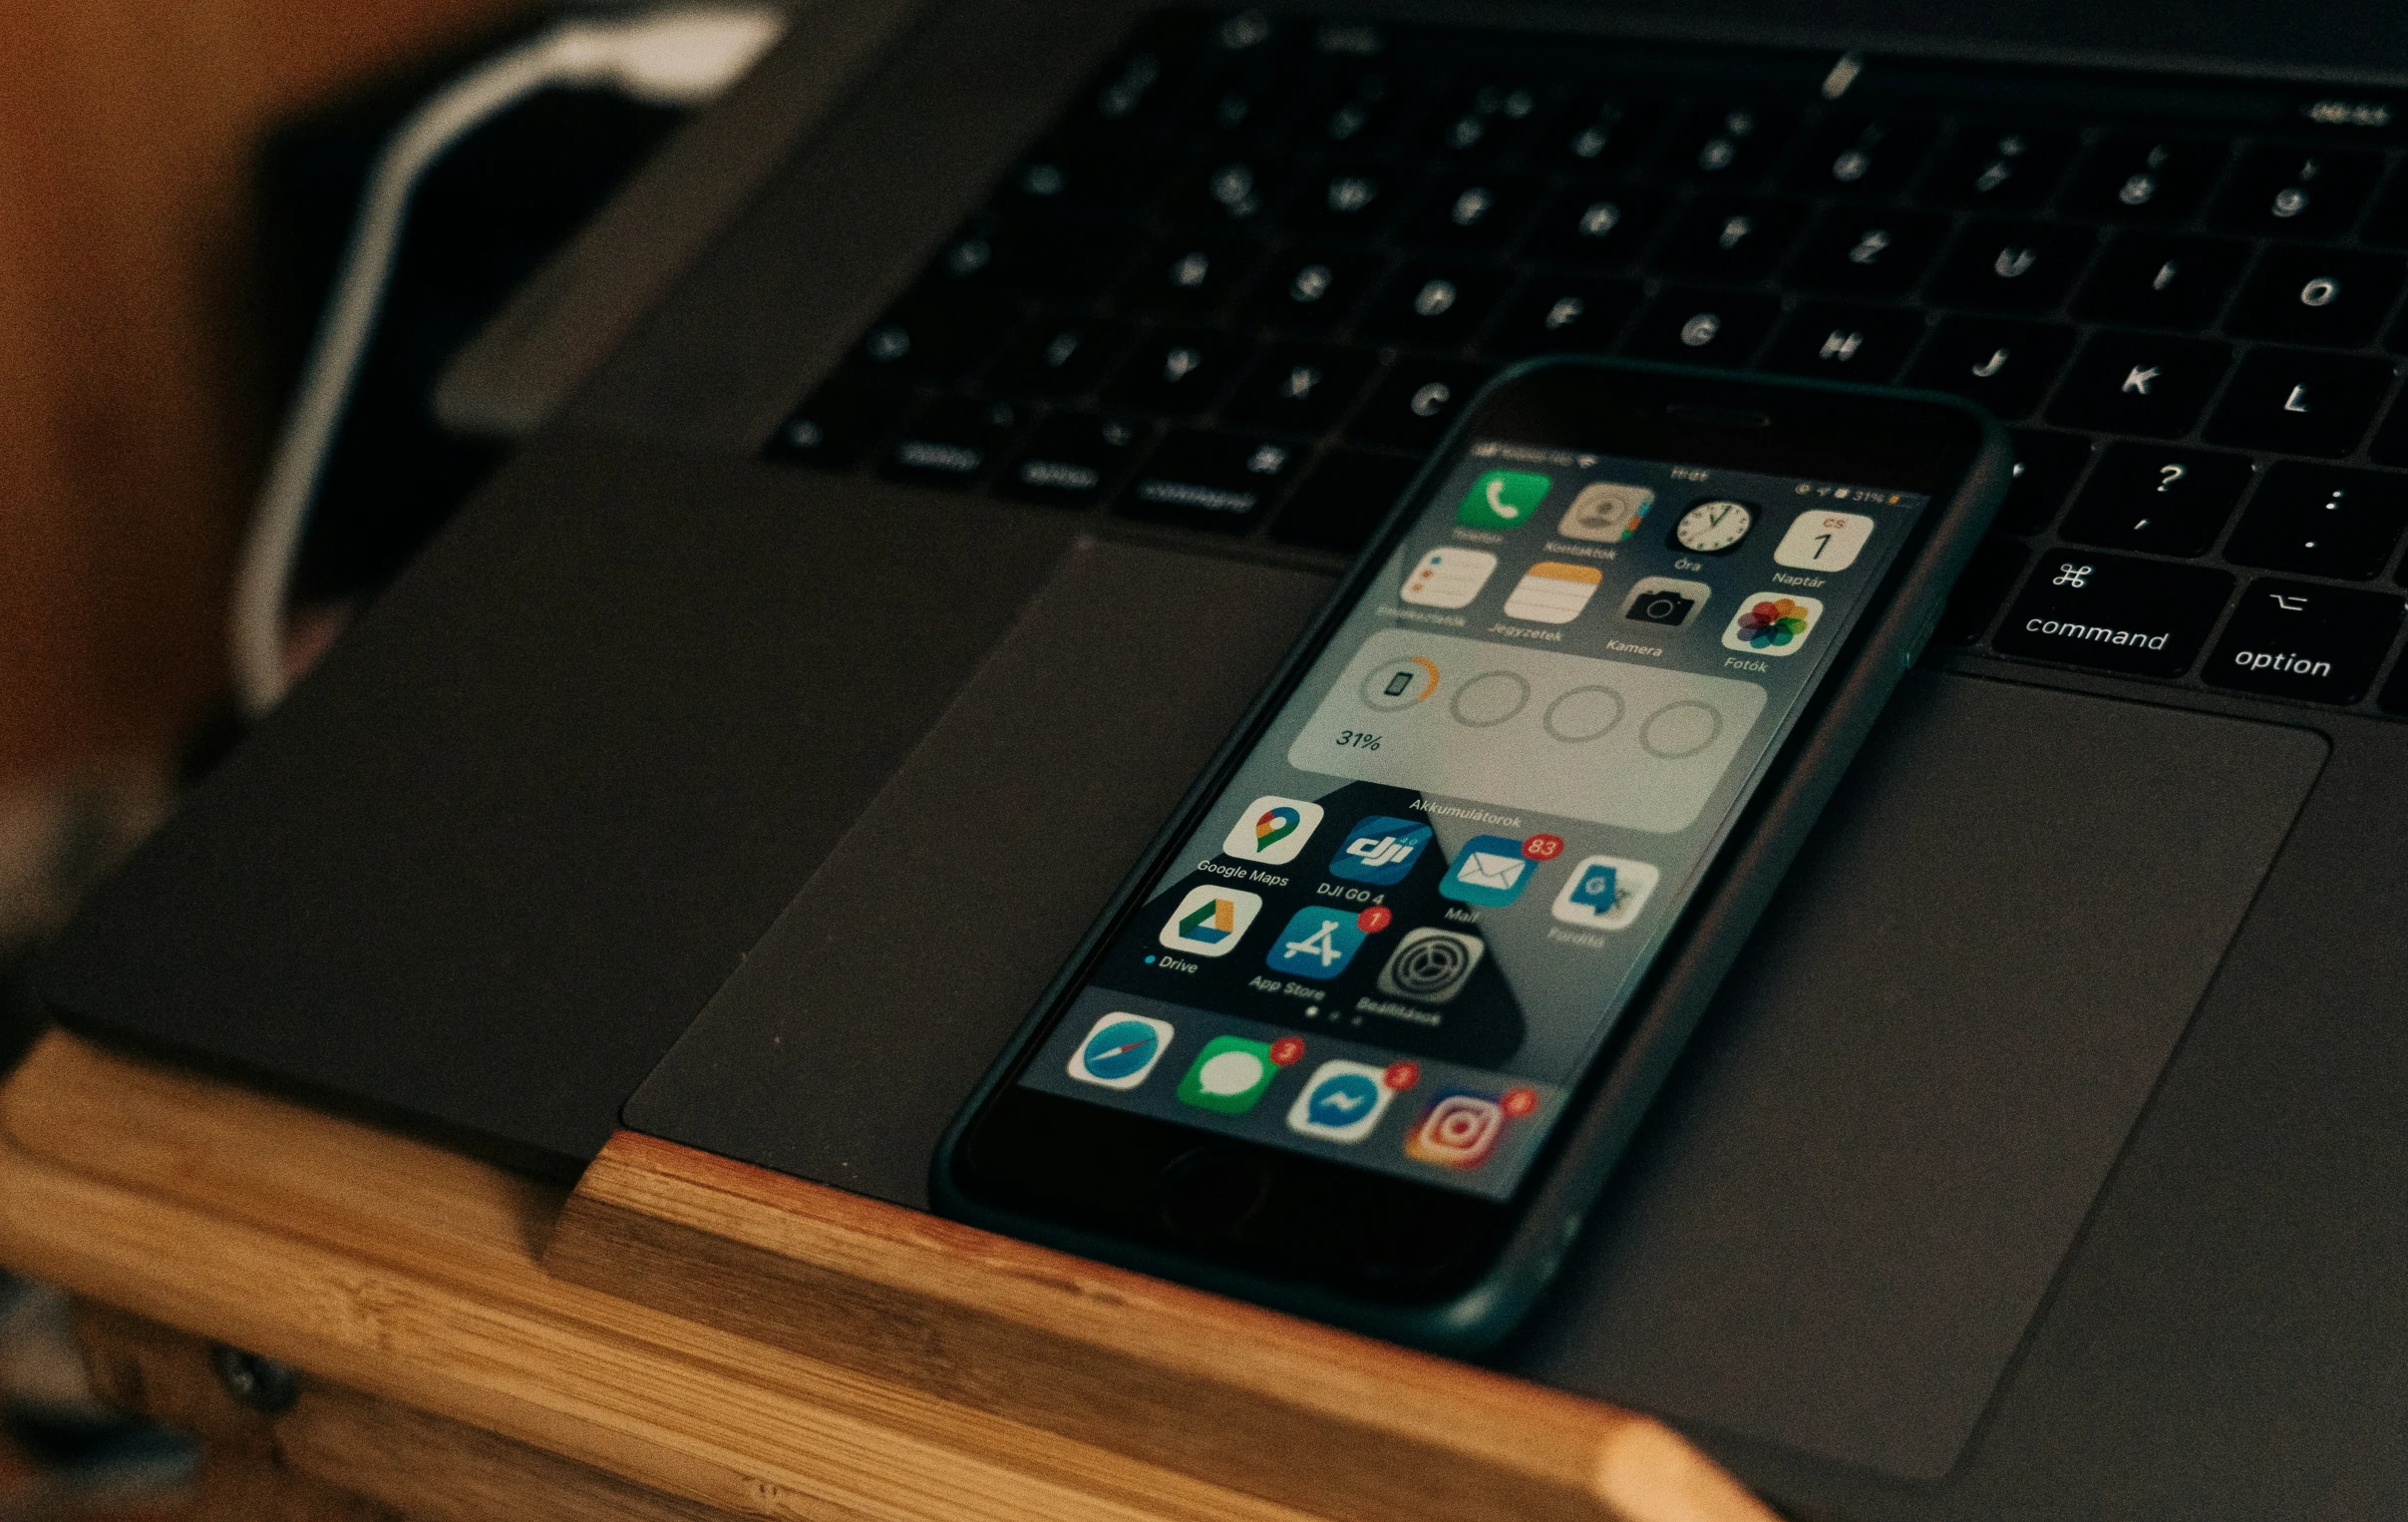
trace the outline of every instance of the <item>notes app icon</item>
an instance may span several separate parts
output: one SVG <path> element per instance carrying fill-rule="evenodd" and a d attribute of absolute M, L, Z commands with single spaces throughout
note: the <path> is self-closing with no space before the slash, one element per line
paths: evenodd
<path fill-rule="evenodd" d="M 1565 623 L 1578 616 L 1596 592 L 1603 576 L 1595 567 L 1557 562 L 1540 562 L 1528 571 L 1506 601 L 1504 610 L 1509 617 L 1544 623 Z"/>

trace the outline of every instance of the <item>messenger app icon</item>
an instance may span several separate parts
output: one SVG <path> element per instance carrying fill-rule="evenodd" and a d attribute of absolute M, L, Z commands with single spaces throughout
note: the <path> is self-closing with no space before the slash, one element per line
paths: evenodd
<path fill-rule="evenodd" d="M 1526 888 L 1536 864 L 1524 855 L 1522 840 L 1486 834 L 1472 839 L 1461 849 L 1438 888 L 1443 897 L 1484 907 L 1503 907 L 1514 903 Z"/>

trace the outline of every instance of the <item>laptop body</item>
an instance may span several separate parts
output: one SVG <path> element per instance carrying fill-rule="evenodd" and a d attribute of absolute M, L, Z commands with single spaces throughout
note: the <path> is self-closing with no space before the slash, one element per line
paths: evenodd
<path fill-rule="evenodd" d="M 2036 484 L 1786 892 L 1550 1301 L 1499 1361 L 1531 1378 L 1662 1411 L 1776 1500 L 1829 1516 L 2358 1511 L 2398 1495 L 2408 1466 L 2382 1400 L 2407 1335 L 2383 1271 L 2398 1243 L 2400 913 L 2386 852 L 2402 821 L 2388 406 L 2389 260 L 2395 19 L 2257 9 L 2170 21 L 2106 6 L 1983 17 L 1979 36 L 1932 37 L 1901 7 L 1813 17 L 1769 5 L 1665 13 L 1435 7 L 1336 17 L 960 4 L 927 8 L 586 388 L 83 916 L 46 967 L 44 991 L 69 1024 L 360 1108 L 551 1173 L 574 1172 L 621 1114 L 636 1128 L 917 1208 L 942 1125 L 1327 586 L 1378 481 L 1410 462 L 1430 385 L 1458 395 L 1575 290 L 1607 348 L 1676 343 L 1710 302 L 1730 363 L 1815 365 L 1831 343 L 1934 383 L 1944 334 L 2056 358 L 2031 398 L 2003 397 Z M 1116 190 L 1063 215 L 1012 198 L 1064 192 L 1144 57 L 1187 90 Z M 1423 126 L 1372 150 L 1312 142 L 1273 88 L 1300 77 L 1334 115 L 1380 72 L 1420 83 Z M 1342 407 L 1305 427 L 1243 388 L 1305 354 L 1372 357 Z M 1341 319 L 1240 315 L 1301 250 L 1364 286 Z M 2176 323 L 2109 272 L 2233 258 L 2209 316 Z M 1092 320 L 1108 338 L 1092 379 L 1003 379 L 1016 344 Z M 1897 288 L 1798 273 L 1878 225 L 1922 256 Z M 1407 204 L 1371 233 L 1283 220 L 1383 174 Z M 1382 300 L 1439 278 L 1489 301 L 1476 323 L 1431 336 Z M 2032 201 L 1968 202 L 2006 136 L 2058 161 Z M 1627 252 L 1533 252 L 1608 198 L 1647 231 Z M 1554 161 L 1608 106 L 1650 124 L 1628 163 Z M 2336 389 L 2354 435 L 2312 434 L 2247 378 Z M 2166 464 L 2182 465 L 2181 539 L 2116 516 Z M 2248 223 L 2318 156 L 2317 235 Z M 1736 109 L 1751 114 L 1751 176 L 1733 187 L 1694 175 Z M 1208 401 L 1146 392 L 1180 346 L 1229 371 Z M 1507 233 L 1447 230 L 1464 190 L 1528 194 Z M 2071 264 L 2047 298 L 1995 287 L 2014 247 Z M 1292 455 L 1266 483 L 1217 478 L 1231 438 Z M 1453 161 L 1432 147 L 1470 120 L 1515 146 Z M 939 281 L 1003 272 L 1000 320 Z M 1194 516 L 1195 487 L 1253 497 L 1233 522 Z M 2300 314 L 2269 300 L 2322 277 L 2349 290 Z M 1733 215 L 1763 264 L 1710 262 Z M 1875 184 L 1812 180 L 1856 151 Z M 2167 636 L 2102 649 L 2067 627 Z"/>

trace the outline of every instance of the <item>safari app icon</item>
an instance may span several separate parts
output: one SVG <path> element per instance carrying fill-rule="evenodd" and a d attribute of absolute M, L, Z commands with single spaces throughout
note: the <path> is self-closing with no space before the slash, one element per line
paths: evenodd
<path fill-rule="evenodd" d="M 1324 812 L 1320 804 L 1266 794 L 1249 803 L 1223 841 L 1223 855 L 1267 865 L 1285 865 L 1296 858 L 1320 824 Z"/>

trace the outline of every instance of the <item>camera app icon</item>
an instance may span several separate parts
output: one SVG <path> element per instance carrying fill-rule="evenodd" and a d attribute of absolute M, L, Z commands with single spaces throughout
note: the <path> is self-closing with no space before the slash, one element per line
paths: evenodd
<path fill-rule="evenodd" d="M 1670 577 L 1650 576 L 1638 581 L 1623 603 L 1623 614 L 1627 619 L 1676 627 L 1686 624 L 1711 595 L 1711 589 L 1706 583 Z"/>

